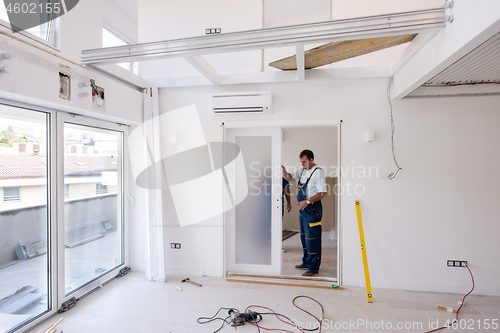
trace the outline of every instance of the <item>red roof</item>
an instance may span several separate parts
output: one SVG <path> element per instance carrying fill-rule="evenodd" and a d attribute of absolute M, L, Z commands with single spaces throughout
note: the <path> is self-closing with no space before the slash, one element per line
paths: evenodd
<path fill-rule="evenodd" d="M 46 155 L 42 155 L 38 156 L 34 155 L 0 155 L 0 179 L 33 178 L 47 177 Z M 114 163 L 118 162 L 116 157 L 75 155 L 65 155 L 65 176 L 97 176 L 102 171 L 110 171 L 117 170 L 117 166 Z"/>

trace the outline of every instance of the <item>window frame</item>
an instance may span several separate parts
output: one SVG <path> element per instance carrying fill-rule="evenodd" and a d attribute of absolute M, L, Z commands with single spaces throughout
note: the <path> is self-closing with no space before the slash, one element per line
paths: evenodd
<path fill-rule="evenodd" d="M 59 306 L 66 301 L 74 297 L 79 298 L 98 288 L 103 284 L 113 279 L 123 267 L 129 266 L 129 209 L 125 203 L 125 198 L 128 197 L 128 166 L 126 167 L 128 159 L 128 149 L 125 149 L 125 143 L 128 139 L 128 127 L 117 123 L 95 118 L 59 111 L 57 114 L 57 133 L 64 133 L 64 125 L 67 123 L 100 129 L 121 132 L 119 157 L 124 162 L 118 165 L 119 178 L 122 182 L 117 188 L 117 194 L 121 205 L 120 216 L 121 225 L 123 232 L 121 236 L 123 263 L 79 287 L 67 294 L 65 290 L 65 260 L 64 253 L 65 249 L 64 242 L 65 210 L 64 204 L 58 205 L 58 224 L 62 226 L 58 231 L 59 242 L 58 253 L 58 282 L 58 302 Z M 64 135 L 59 135 L 57 144 L 58 150 L 57 165 L 59 170 L 64 170 Z M 58 173 L 57 190 L 60 196 L 64 196 L 64 173 Z M 64 202 L 64 198 L 57 202 Z"/>
<path fill-rule="evenodd" d="M 59 52 L 59 40 L 60 20 L 60 16 L 56 18 L 49 21 L 49 38 L 50 39 L 46 40 L 31 33 L 27 31 L 22 31 L 18 32 L 19 36 L 15 36 L 22 40 L 29 42 L 33 41 L 42 44 L 47 47 L 51 49 Z M 14 33 L 10 23 L 0 18 L 0 31 L 10 34 Z M 0 3 L 0 7 L 5 4 Z"/>
<path fill-rule="evenodd" d="M 122 32 L 118 29 L 114 28 L 113 26 L 106 22 L 104 22 L 102 26 L 101 33 L 101 37 L 104 30 L 106 30 L 110 33 L 118 38 L 124 42 L 128 45 L 137 43 L 134 40 Z M 123 69 L 136 75 L 138 75 L 138 62 L 123 62 L 127 64 L 128 64 L 128 69 L 123 68 Z M 103 40 L 101 44 L 104 49 Z M 133 70 L 137 68 L 137 73 Z"/>
<path fill-rule="evenodd" d="M 10 186 L 6 187 L 3 187 L 3 203 L 8 203 L 21 202 L 21 186 Z M 17 199 L 11 200 L 12 199 L 6 200 L 5 188 L 6 189 L 8 188 L 17 188 L 18 190 Z M 16 197 L 11 195 L 10 195 L 9 197 Z"/>
<path fill-rule="evenodd" d="M 47 199 L 48 237 L 47 244 L 49 260 L 47 281 L 49 288 L 47 298 L 49 309 L 29 319 L 22 326 L 18 326 L 6 333 L 28 332 L 38 325 L 56 315 L 64 302 L 74 296 L 78 298 L 114 279 L 121 269 L 129 265 L 130 258 L 129 253 L 129 208 L 125 203 L 125 199 L 128 195 L 129 174 L 128 157 L 128 149 L 125 149 L 124 143 L 128 141 L 128 126 L 109 121 L 72 114 L 54 109 L 39 106 L 0 98 L 0 105 L 19 108 L 31 111 L 45 113 L 47 117 L 46 123 L 47 143 Z M 64 257 L 64 177 L 62 172 L 58 174 L 56 170 L 64 170 L 64 148 L 63 135 L 58 137 L 56 133 L 62 133 L 64 121 L 106 129 L 114 129 L 122 132 L 120 148 L 123 163 L 119 167 L 121 183 L 119 188 L 121 207 L 121 220 L 123 231 L 121 236 L 123 263 L 88 283 L 69 295 L 65 294 L 64 276 L 65 272 Z"/>
<path fill-rule="evenodd" d="M 96 195 L 108 194 L 108 190 L 107 185 L 103 185 L 102 183 L 96 183 Z"/>
<path fill-rule="evenodd" d="M 57 252 L 57 208 L 56 183 L 57 175 L 55 166 L 57 161 L 56 156 L 56 110 L 24 103 L 7 100 L 0 98 L 0 105 L 19 108 L 35 112 L 42 112 L 46 114 L 47 156 L 47 216 L 47 220 L 48 235 L 47 246 L 48 264 L 48 271 L 47 282 L 49 289 L 47 296 L 47 300 L 49 305 L 49 309 L 27 320 L 25 324 L 16 327 L 6 333 L 11 333 L 30 330 L 34 327 L 58 313 L 57 311 L 59 307 L 58 300 L 58 276 L 57 265 L 58 261 Z"/>

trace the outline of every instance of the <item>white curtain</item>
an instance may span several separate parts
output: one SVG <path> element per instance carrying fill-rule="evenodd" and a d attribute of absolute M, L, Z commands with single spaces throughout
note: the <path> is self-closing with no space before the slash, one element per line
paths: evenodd
<path fill-rule="evenodd" d="M 147 178 L 155 180 L 152 182 L 148 180 L 148 184 L 153 184 L 156 186 L 149 186 L 147 199 L 148 203 L 147 218 L 148 223 L 146 232 L 147 252 L 147 257 L 146 276 L 149 280 L 163 282 L 165 281 L 165 253 L 163 220 L 162 207 L 162 185 L 164 180 L 161 167 L 160 124 L 158 96 L 158 89 L 151 87 L 145 92 L 144 105 L 144 123 L 145 127 L 147 155 L 149 168 Z"/>
<path fill-rule="evenodd" d="M 147 203 L 145 216 L 146 220 L 146 275 L 147 279 L 153 281 L 164 282 L 166 274 L 165 269 L 165 261 L 164 228 L 162 209 L 162 189 L 165 183 L 165 178 L 161 167 L 160 124 L 158 101 L 158 89 L 154 87 L 150 87 L 144 90 L 144 106 L 143 111 L 144 123 L 133 130 L 129 135 L 128 139 L 132 169 L 137 185 L 146 189 L 147 194 L 146 198 Z"/>

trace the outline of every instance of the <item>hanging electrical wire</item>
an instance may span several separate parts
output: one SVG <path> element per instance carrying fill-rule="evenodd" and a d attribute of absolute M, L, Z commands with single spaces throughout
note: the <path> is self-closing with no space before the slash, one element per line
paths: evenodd
<path fill-rule="evenodd" d="M 427 332 L 425 333 L 429 333 L 448 328 L 452 326 L 458 322 L 459 314 L 460 309 L 464 306 L 466 297 L 470 295 L 473 291 L 475 288 L 475 283 L 474 278 L 472 272 L 468 266 L 466 266 L 470 274 L 472 283 L 472 289 L 463 297 L 459 307 L 456 312 L 456 316 L 454 320 L 450 323 L 448 325 L 437 328 Z"/>
<path fill-rule="evenodd" d="M 390 173 L 388 177 L 391 181 L 392 180 L 396 177 L 399 171 L 402 170 L 397 161 L 395 154 L 395 146 L 394 142 L 395 126 L 393 114 L 393 107 L 391 98 L 390 93 L 391 86 L 393 81 L 392 77 L 389 81 L 387 88 L 387 96 L 390 109 L 391 121 L 391 135 L 392 153 L 395 164 L 397 168 L 397 171 Z"/>

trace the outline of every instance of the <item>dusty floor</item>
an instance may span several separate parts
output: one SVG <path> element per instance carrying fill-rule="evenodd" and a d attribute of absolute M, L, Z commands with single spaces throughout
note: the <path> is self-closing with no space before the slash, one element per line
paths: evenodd
<path fill-rule="evenodd" d="M 300 234 L 297 234 L 283 241 L 282 246 L 285 251 L 282 255 L 283 260 L 282 275 L 299 276 L 304 273 L 304 271 L 295 269 L 294 266 L 301 263 L 303 254 L 300 238 Z M 337 277 L 337 240 L 330 237 L 330 233 L 326 232 L 323 232 L 322 239 L 322 257 L 320 269 L 318 276 L 321 277 Z"/>
<path fill-rule="evenodd" d="M 29 286 L 36 287 L 36 293 L 44 296 L 38 304 L 26 310 L 20 315 L 15 316 L 4 314 L 0 312 L 0 333 L 5 331 L 29 318 L 44 312 L 48 308 L 46 295 L 48 294 L 47 277 L 47 255 L 42 255 L 31 259 L 22 261 L 0 269 L 0 299 L 7 297 L 13 294 L 19 289 L 25 286 Z M 119 258 L 119 233 L 113 232 L 104 237 L 77 247 L 65 249 L 66 259 L 66 272 L 65 276 L 66 280 L 66 291 L 72 290 L 80 286 L 97 277 L 102 274 L 95 270 L 101 268 L 105 271 L 112 269 L 117 265 L 117 258 Z"/>
<path fill-rule="evenodd" d="M 429 324 L 438 321 L 440 325 L 453 318 L 453 314 L 435 309 L 437 303 L 453 306 L 462 298 L 461 294 L 419 292 L 399 290 L 373 289 L 374 302 L 370 304 L 366 301 L 365 289 L 358 287 L 349 287 L 342 290 L 332 290 L 250 284 L 227 282 L 223 278 L 191 277 L 194 281 L 204 284 L 201 288 L 191 285 L 181 283 L 182 276 L 168 277 L 167 282 L 159 283 L 146 281 L 142 272 L 131 272 L 126 276 L 115 281 L 80 301 L 75 308 L 64 314 L 55 316 L 41 326 L 55 322 L 61 317 L 65 317 L 59 328 L 67 333 L 94 332 L 119 333 L 138 332 L 170 332 L 174 333 L 201 332 L 214 332 L 222 322 L 216 322 L 205 325 L 197 324 L 197 318 L 201 316 L 211 317 L 221 307 L 235 307 L 242 311 L 248 306 L 254 304 L 266 306 L 306 325 L 313 325 L 315 321 L 292 306 L 292 298 L 297 295 L 307 295 L 313 297 L 322 303 L 325 310 L 324 332 L 424 332 L 429 330 Z M 496 331 L 479 329 L 479 324 L 484 325 L 487 321 L 491 324 L 494 318 L 498 324 L 500 316 L 500 297 L 472 295 L 467 300 L 460 318 L 473 328 L 472 332 L 491 332 Z M 284 328 L 292 332 L 301 332 L 282 323 L 270 316 L 265 316 L 260 325 L 267 328 Z M 257 327 L 248 324 L 237 329 L 227 326 L 219 332 L 258 332 Z M 298 304 L 319 316 L 320 310 L 318 305 L 306 300 L 299 300 Z M 417 329 L 397 329 L 398 323 L 415 327 Z M 176 286 L 181 286 L 184 291 L 176 291 Z M 387 329 L 390 324 L 393 328 Z M 452 330 L 459 332 L 464 330 Z"/>

